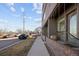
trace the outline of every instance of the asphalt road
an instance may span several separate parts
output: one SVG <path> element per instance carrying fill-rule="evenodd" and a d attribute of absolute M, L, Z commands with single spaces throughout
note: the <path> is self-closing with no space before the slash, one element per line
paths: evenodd
<path fill-rule="evenodd" d="M 15 38 L 9 38 L 5 39 L 0 39 L 0 49 L 8 46 L 15 43 L 21 41 L 19 39 Z"/>

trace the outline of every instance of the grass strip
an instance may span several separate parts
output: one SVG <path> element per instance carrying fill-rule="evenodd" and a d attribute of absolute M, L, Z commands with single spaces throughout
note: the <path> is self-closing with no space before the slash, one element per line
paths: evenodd
<path fill-rule="evenodd" d="M 0 56 L 25 56 L 29 53 L 28 52 L 30 49 L 35 39 L 27 39 L 25 40 L 21 40 L 23 41 L 19 43 L 7 48 L 8 49 L 5 49 L 1 51 L 0 52 Z"/>

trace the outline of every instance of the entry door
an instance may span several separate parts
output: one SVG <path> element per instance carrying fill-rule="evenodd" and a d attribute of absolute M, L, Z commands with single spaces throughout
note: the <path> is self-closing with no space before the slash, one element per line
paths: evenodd
<path fill-rule="evenodd" d="M 69 32 L 76 37 L 77 37 L 77 13 L 75 12 L 71 13 L 69 16 L 69 21 L 70 25 L 69 28 L 70 26 Z"/>

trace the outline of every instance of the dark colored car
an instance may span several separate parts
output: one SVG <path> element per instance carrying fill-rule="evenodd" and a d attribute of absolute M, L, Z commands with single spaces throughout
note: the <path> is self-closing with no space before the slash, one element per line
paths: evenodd
<path fill-rule="evenodd" d="M 22 34 L 21 35 L 20 34 L 18 38 L 21 40 L 23 40 L 27 39 L 28 35 Z"/>

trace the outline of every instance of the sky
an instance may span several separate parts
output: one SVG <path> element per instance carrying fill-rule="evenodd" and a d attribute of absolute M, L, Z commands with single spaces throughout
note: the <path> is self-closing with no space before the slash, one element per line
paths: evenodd
<path fill-rule="evenodd" d="M 0 29 L 11 31 L 16 31 L 18 29 L 22 29 L 23 25 L 23 11 L 24 13 L 25 25 L 25 29 L 28 30 L 32 31 L 36 28 L 41 26 L 42 14 L 42 4 L 40 3 L 0 3 Z"/>

